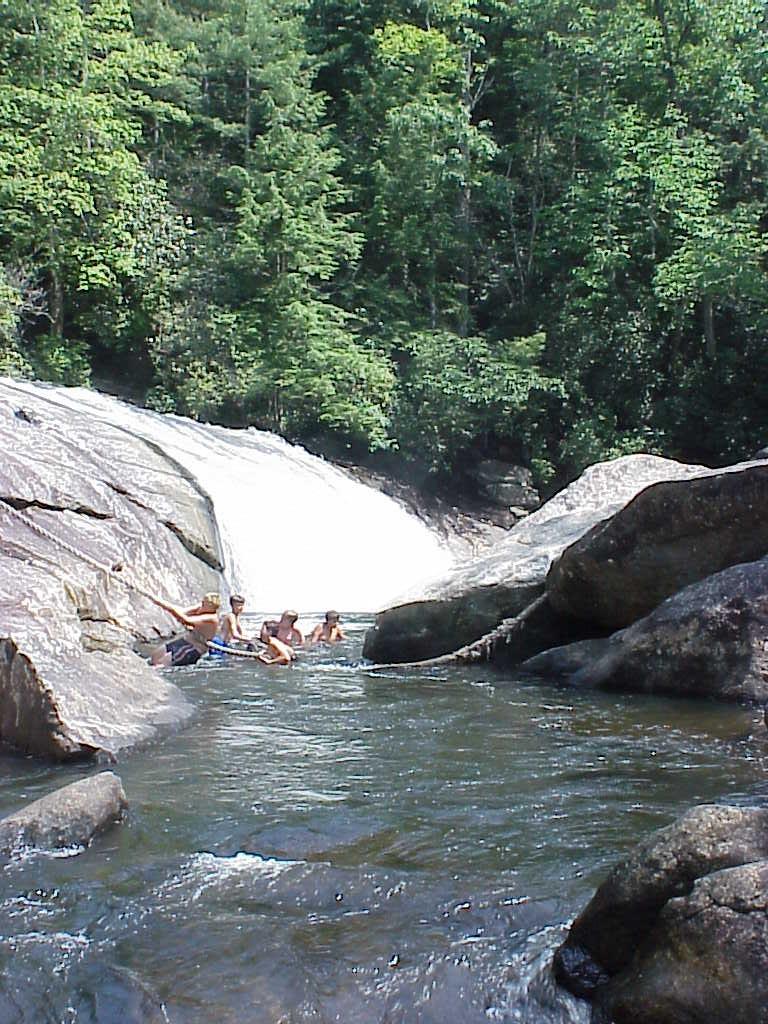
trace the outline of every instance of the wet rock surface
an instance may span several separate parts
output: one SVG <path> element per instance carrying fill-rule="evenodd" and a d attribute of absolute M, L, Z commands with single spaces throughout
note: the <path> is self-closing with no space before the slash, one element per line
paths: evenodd
<path fill-rule="evenodd" d="M 522 670 L 553 679 L 573 687 L 715 698 L 725 700 L 766 702 L 768 695 L 768 558 L 756 562 L 733 566 L 680 591 L 638 622 L 606 639 L 589 640 L 545 651 L 522 663 Z"/>
<path fill-rule="evenodd" d="M 153 737 L 158 728 L 180 722 L 192 711 L 178 689 L 147 666 L 132 650 L 133 643 L 162 637 L 175 629 L 171 619 L 138 591 L 160 594 L 185 605 L 193 594 L 221 587 L 219 546 L 209 500 L 174 463 L 144 441 L 84 413 L 64 412 L 41 396 L 18 391 L 11 382 L 0 382 L 0 440 L 4 453 L 0 475 L 0 739 L 28 752 L 60 758 L 81 757 L 100 749 L 116 751 Z"/>
<path fill-rule="evenodd" d="M 114 773 L 106 771 L 60 788 L 14 813 L 0 820 L 0 854 L 7 855 L 22 849 L 54 850 L 63 848 L 87 846 L 94 836 L 123 818 L 127 804 L 121 781 Z"/>
<path fill-rule="evenodd" d="M 547 574 L 554 559 L 600 521 L 611 516 L 646 487 L 661 480 L 686 479 L 713 472 L 704 467 L 687 465 L 650 455 L 631 455 L 590 467 L 577 480 L 517 524 L 484 555 L 460 563 L 448 577 L 427 584 L 396 607 L 381 612 L 365 639 L 364 656 L 379 663 L 413 661 L 442 655 L 474 641 L 493 630 L 503 619 L 514 617 L 543 592 Z"/>
<path fill-rule="evenodd" d="M 692 809 L 667 828 L 658 831 L 615 868 L 573 924 L 565 942 L 556 953 L 554 967 L 557 980 L 576 995 L 595 1000 L 594 1021 L 612 1021 L 616 1024 L 703 1024 L 717 1020 L 759 1024 L 768 1018 L 768 810 L 707 805 Z"/>

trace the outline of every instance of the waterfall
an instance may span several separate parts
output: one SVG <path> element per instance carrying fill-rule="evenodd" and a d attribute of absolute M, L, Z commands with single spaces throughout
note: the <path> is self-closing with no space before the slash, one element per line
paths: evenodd
<path fill-rule="evenodd" d="M 291 606 L 305 613 L 335 607 L 342 611 L 370 612 L 391 603 L 422 580 L 445 572 L 454 560 L 435 532 L 389 497 L 357 481 L 325 461 L 275 435 L 251 428 L 239 430 L 205 424 L 178 416 L 151 412 L 84 388 L 67 388 L 7 381 L 14 387 L 63 408 L 83 412 L 153 443 L 184 468 L 212 499 L 224 551 L 226 577 L 231 589 L 244 592 L 249 608 L 276 612 Z"/>

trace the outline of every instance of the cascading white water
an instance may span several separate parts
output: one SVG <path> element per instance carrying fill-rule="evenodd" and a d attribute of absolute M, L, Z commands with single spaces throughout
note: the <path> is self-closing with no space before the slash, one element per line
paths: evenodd
<path fill-rule="evenodd" d="M 454 559 L 435 533 L 391 498 L 358 482 L 320 458 L 272 434 L 254 429 L 238 430 L 198 423 L 181 417 L 150 412 L 87 389 L 54 387 L 7 381 L 15 387 L 65 408 L 82 411 L 154 443 L 185 468 L 212 500 L 224 548 L 227 578 L 232 589 L 243 591 L 251 608 L 278 611 L 288 606 L 312 613 L 332 606 L 343 611 L 373 611 L 388 604 L 423 579 L 446 571 Z"/>

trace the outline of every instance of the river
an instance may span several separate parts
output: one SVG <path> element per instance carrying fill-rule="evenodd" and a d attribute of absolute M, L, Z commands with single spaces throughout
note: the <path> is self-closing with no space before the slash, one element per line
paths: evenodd
<path fill-rule="evenodd" d="M 698 801 L 766 802 L 768 745 L 758 713 L 712 703 L 563 691 L 474 668 L 375 673 L 359 662 L 367 616 L 345 616 L 349 639 L 337 648 L 310 648 L 289 670 L 234 661 L 174 670 L 172 676 L 198 707 L 190 726 L 126 757 L 117 767 L 131 804 L 128 819 L 78 854 L 29 856 L 0 868 L 0 1024 L 300 1024 L 378 1024 L 506 1022 L 585 1024 L 586 1006 L 555 987 L 546 968 L 553 949 L 611 864 L 647 834 Z M 97 767 L 52 765 L 6 753 L 0 756 L 0 815 Z"/>

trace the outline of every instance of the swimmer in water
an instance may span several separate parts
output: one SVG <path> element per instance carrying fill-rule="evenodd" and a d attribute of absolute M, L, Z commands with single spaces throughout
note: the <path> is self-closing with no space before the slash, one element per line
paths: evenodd
<path fill-rule="evenodd" d="M 244 634 L 240 621 L 240 617 L 245 605 L 245 600 L 240 594 L 232 594 L 230 598 L 230 611 L 221 617 L 217 634 L 213 639 L 213 643 L 221 647 L 233 647 L 238 643 L 244 644 L 248 650 L 254 650 L 254 640 Z M 226 652 L 218 651 L 214 648 L 210 652 L 212 656 L 224 657 Z"/>
<path fill-rule="evenodd" d="M 298 612 L 287 610 L 282 613 L 280 620 L 267 620 L 262 624 L 260 638 L 263 643 L 269 644 L 270 638 L 275 638 L 285 644 L 292 646 L 303 643 L 304 639 L 302 634 L 295 625 L 298 618 Z"/>
<path fill-rule="evenodd" d="M 178 622 L 187 627 L 186 633 L 156 649 L 151 656 L 151 664 L 158 667 L 189 665 L 195 664 L 208 650 L 208 643 L 216 634 L 218 627 L 218 615 L 220 604 L 220 596 L 216 593 L 205 594 L 198 606 L 184 610 L 156 598 L 155 603 L 175 618 Z"/>
<path fill-rule="evenodd" d="M 340 618 L 338 611 L 331 610 L 326 612 L 325 621 L 316 625 L 309 638 L 311 643 L 323 642 L 324 643 L 335 643 L 346 639 L 346 635 L 339 624 Z"/>
<path fill-rule="evenodd" d="M 296 660 L 296 655 L 292 647 L 274 636 L 270 636 L 268 640 L 264 641 L 268 646 L 268 652 L 263 653 L 258 656 L 258 660 L 267 665 L 289 665 Z"/>
<path fill-rule="evenodd" d="M 230 597 L 230 605 L 231 611 L 223 616 L 220 623 L 220 635 L 225 645 L 231 645 L 233 641 L 253 645 L 253 638 L 244 634 L 240 621 L 240 617 L 245 605 L 245 600 L 240 594 L 235 594 Z"/>

